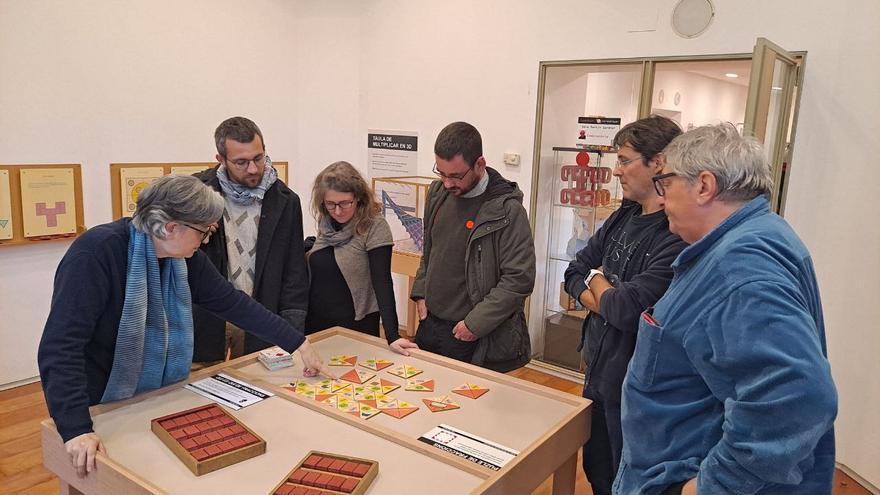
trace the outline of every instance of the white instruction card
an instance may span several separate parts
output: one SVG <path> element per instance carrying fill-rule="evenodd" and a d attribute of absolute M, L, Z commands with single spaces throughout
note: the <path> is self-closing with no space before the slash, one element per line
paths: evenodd
<path fill-rule="evenodd" d="M 419 440 L 440 449 L 451 453 L 475 463 L 496 471 L 500 469 L 519 454 L 520 452 L 447 425 L 441 424 L 419 437 Z"/>
<path fill-rule="evenodd" d="M 185 388 L 234 410 L 238 410 L 256 403 L 274 395 L 274 394 L 229 376 L 221 373 L 186 385 Z"/>

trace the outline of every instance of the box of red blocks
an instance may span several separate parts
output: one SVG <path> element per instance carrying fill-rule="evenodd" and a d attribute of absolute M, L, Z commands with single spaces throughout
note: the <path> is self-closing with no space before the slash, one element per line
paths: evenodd
<path fill-rule="evenodd" d="M 166 446 L 197 476 L 202 475 L 265 453 L 266 449 L 266 442 L 216 404 L 211 404 L 156 418 L 151 421 L 151 429 Z"/>
<path fill-rule="evenodd" d="M 270 495 L 363 495 L 378 473 L 378 462 L 343 455 L 312 451 L 288 474 L 285 479 L 274 488 Z"/>

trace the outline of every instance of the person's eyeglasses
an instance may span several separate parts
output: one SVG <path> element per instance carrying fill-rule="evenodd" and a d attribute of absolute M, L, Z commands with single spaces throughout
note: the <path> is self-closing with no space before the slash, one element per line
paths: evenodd
<path fill-rule="evenodd" d="M 627 160 L 620 160 L 619 157 L 616 163 L 616 167 L 624 167 L 634 161 L 643 159 L 645 158 L 641 155 L 638 156 Z"/>
<path fill-rule="evenodd" d="M 349 209 L 357 202 L 352 200 L 347 200 L 345 201 L 336 202 L 328 201 L 324 201 L 323 203 L 327 211 L 329 212 L 336 211 L 337 207 L 344 211 Z"/>
<path fill-rule="evenodd" d="M 459 174 L 453 174 L 447 175 L 441 172 L 437 168 L 436 162 L 433 168 L 433 173 L 439 177 L 444 180 L 452 180 L 459 181 L 465 178 L 474 168 L 469 168 L 466 172 Z"/>
<path fill-rule="evenodd" d="M 210 228 L 207 230 L 202 230 L 198 228 L 186 223 L 182 223 L 182 225 L 186 225 L 185 226 L 202 234 L 202 236 L 200 242 L 204 242 L 208 237 L 210 237 L 213 232 Z"/>
<path fill-rule="evenodd" d="M 671 171 L 670 173 L 661 174 L 653 176 L 652 180 L 655 190 L 660 197 L 665 196 L 667 182 L 663 182 L 668 179 L 679 175 Z"/>
<path fill-rule="evenodd" d="M 252 161 L 257 167 L 261 167 L 265 165 L 269 159 L 268 155 L 262 154 L 250 159 L 245 159 L 229 160 L 227 157 L 226 161 L 227 165 L 231 165 L 238 169 L 243 170 L 247 168 Z"/>

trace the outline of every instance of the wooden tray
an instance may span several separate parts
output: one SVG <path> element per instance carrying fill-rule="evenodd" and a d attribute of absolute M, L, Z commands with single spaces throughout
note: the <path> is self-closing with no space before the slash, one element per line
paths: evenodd
<path fill-rule="evenodd" d="M 314 494 L 329 495 L 363 495 L 366 491 L 378 473 L 378 462 L 370 460 L 335 454 L 314 451 L 310 451 L 300 463 L 271 491 L 269 495 L 310 495 Z"/>
<path fill-rule="evenodd" d="M 266 449 L 266 442 L 216 404 L 211 404 L 164 416 L 151 420 L 151 429 L 159 438 L 195 475 L 199 476 L 265 453 Z"/>

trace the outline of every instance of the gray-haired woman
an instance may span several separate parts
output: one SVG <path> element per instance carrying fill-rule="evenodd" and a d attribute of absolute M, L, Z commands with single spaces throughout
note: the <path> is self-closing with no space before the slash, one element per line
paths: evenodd
<path fill-rule="evenodd" d="M 80 476 L 94 469 L 96 451 L 106 453 L 99 437 L 94 433 L 88 406 L 122 399 L 186 379 L 191 365 L 193 343 L 192 302 L 290 352 L 299 349 L 306 376 L 316 376 L 324 365 L 303 334 L 235 288 L 222 277 L 198 247 L 209 238 L 225 207 L 219 195 L 193 176 L 171 176 L 160 178 L 140 193 L 133 219 L 126 218 L 90 229 L 73 243 L 57 268 L 50 312 L 39 347 L 38 360 L 42 383 L 50 413 Z"/>

